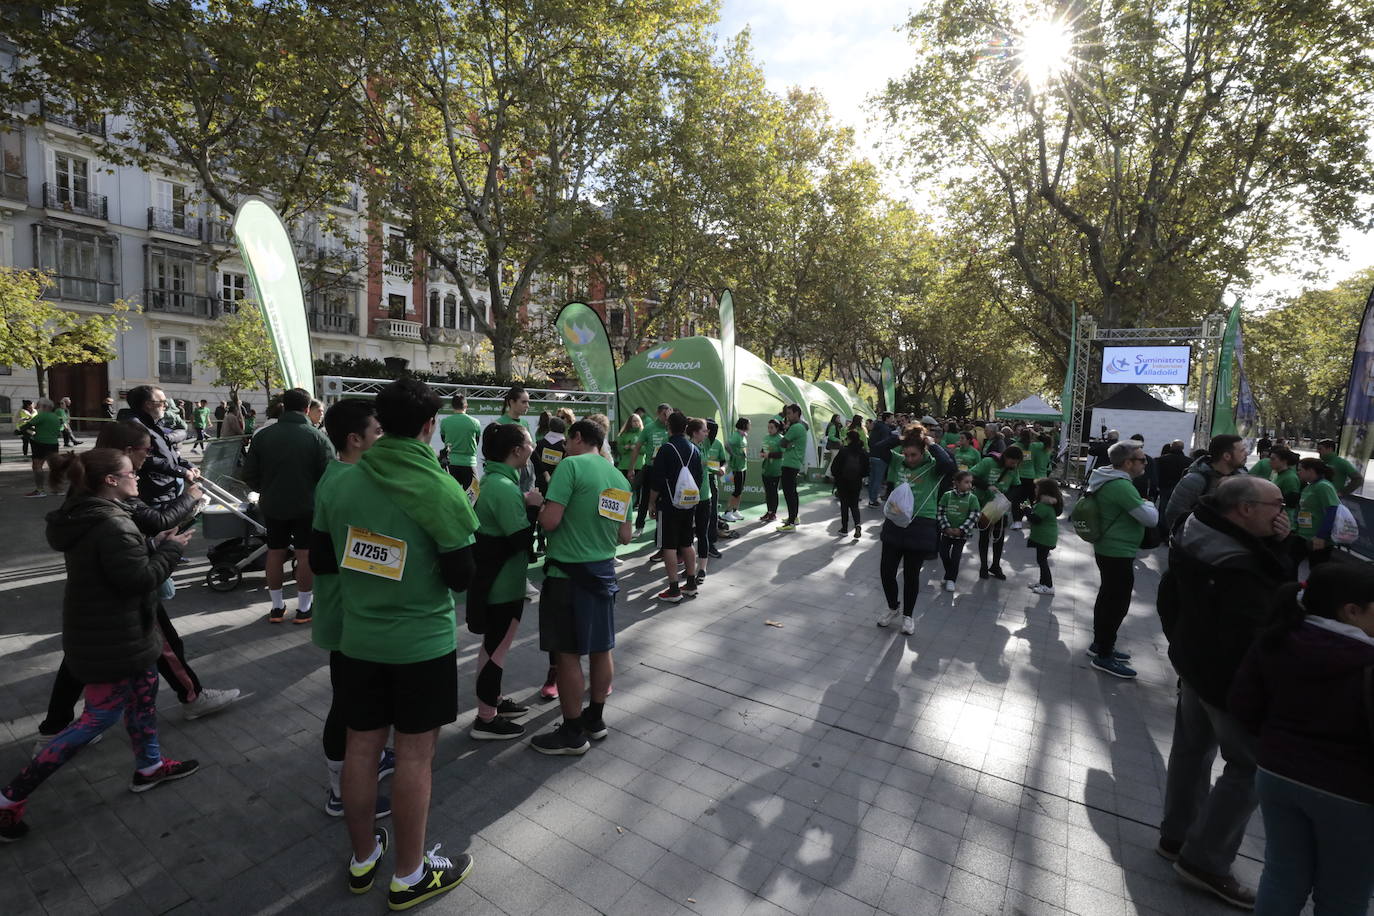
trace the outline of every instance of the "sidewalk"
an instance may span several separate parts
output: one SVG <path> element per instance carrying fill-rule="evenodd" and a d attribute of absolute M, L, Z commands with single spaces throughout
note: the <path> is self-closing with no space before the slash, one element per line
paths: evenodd
<path fill-rule="evenodd" d="M 1067 530 L 1053 559 L 1058 596 L 1047 600 L 1028 592 L 1036 564 L 1019 531 L 1008 535 L 1007 582 L 980 582 L 967 554 L 957 594 L 936 591 L 939 575 L 927 565 L 914 637 L 873 626 L 881 598 L 876 520 L 857 544 L 837 537 L 834 503 L 822 498 L 805 505 L 801 531 L 783 536 L 749 521 L 712 568 L 699 600 L 669 607 L 655 602 L 663 568 L 646 568 L 647 543 L 623 565 L 615 689 L 605 709 L 611 735 L 582 758 L 547 758 L 518 743 L 470 741 L 476 640 L 460 629 L 460 720 L 440 735 L 428 843 L 475 854 L 476 868 L 466 885 L 423 908 L 431 913 L 798 914 L 1221 914 L 1235 911 L 1181 886 L 1153 849 L 1172 725 L 1174 680 L 1153 608 L 1157 557 L 1138 566 L 1136 603 L 1121 636 L 1142 677 L 1127 683 L 1091 671 L 1085 656 L 1097 574 L 1089 552 Z M 201 760 L 200 774 L 143 796 L 128 793 L 128 746 L 116 734 L 81 755 L 39 791 L 29 805 L 30 838 L 0 850 L 6 913 L 268 913 L 304 906 L 307 912 L 384 912 L 384 891 L 354 898 L 343 887 L 348 846 L 342 822 L 325 816 L 320 730 L 329 691 L 324 657 L 301 627 L 268 627 L 261 574 L 227 595 L 203 588 L 205 542 L 195 541 L 172 610 L 203 682 L 253 693 L 222 715 L 185 723 L 169 690 L 161 693 L 163 743 L 171 755 Z M 57 501 L 17 499 L 28 478 L 0 475 L 0 506 L 12 528 L 0 591 L 0 780 L 24 764 L 60 654 L 61 560 L 44 549 L 41 518 Z M 532 698 L 546 670 L 530 613 L 508 663 L 505 687 L 518 701 Z M 1256 816 L 1235 869 L 1243 882 L 1257 883 L 1263 842 Z M 538 706 L 525 725 L 536 734 L 559 720 L 556 704 Z"/>

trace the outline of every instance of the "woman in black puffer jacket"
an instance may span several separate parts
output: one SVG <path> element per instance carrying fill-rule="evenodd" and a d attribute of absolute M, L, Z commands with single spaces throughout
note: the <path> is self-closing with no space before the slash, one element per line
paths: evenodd
<path fill-rule="evenodd" d="M 48 544 L 64 553 L 67 575 L 63 604 L 63 647 L 67 666 L 85 685 L 86 706 L 82 716 L 53 738 L 0 793 L 0 841 L 16 841 L 29 831 L 22 819 L 26 800 L 33 791 L 75 754 L 123 717 L 135 751 L 136 767 L 129 788 L 136 793 L 195 772 L 198 763 L 161 757 L 156 722 L 157 671 L 154 665 L 163 645 L 156 623 L 157 588 L 175 566 L 191 533 L 163 532 L 151 546 L 136 525 L 124 501 L 137 497 L 137 477 L 127 456 L 114 449 L 96 448 L 82 455 L 69 454 L 59 457 L 58 469 L 73 485 L 65 504 L 47 517 Z"/>

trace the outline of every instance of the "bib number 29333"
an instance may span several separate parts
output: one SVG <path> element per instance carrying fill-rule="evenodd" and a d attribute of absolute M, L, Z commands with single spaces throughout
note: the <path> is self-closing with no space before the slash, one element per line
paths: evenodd
<path fill-rule="evenodd" d="M 402 578 L 406 555 L 406 545 L 404 541 L 379 534 L 350 525 L 341 567 L 363 573 L 398 582 Z"/>

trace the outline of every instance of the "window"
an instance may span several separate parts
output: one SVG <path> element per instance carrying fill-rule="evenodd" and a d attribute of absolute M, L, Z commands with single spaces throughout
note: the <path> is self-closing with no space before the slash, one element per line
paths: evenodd
<path fill-rule="evenodd" d="M 12 375 L 13 371 L 12 367 L 8 366 L 0 366 L 0 376 L 8 376 Z M 4 413 L 1 410 L 0 413 Z"/>
<path fill-rule="evenodd" d="M 609 333 L 613 336 L 622 336 L 625 332 L 624 309 L 613 309 L 608 311 Z"/>
<path fill-rule="evenodd" d="M 189 383 L 191 379 L 191 371 L 186 341 L 178 338 L 160 338 L 158 342 L 158 374 L 160 382 L 174 382 Z"/>
<path fill-rule="evenodd" d="M 405 277 L 410 275 L 409 251 L 406 239 L 402 234 L 393 232 L 388 234 L 387 239 L 384 271 L 394 276 Z"/>
<path fill-rule="evenodd" d="M 24 132 L 15 125 L 0 124 L 0 197 L 18 200 L 27 199 L 27 187 L 24 148 Z"/>
<path fill-rule="evenodd" d="M 150 310 L 186 314 L 206 318 L 213 317 L 212 297 L 205 294 L 209 279 L 203 275 L 204 266 L 191 249 L 176 247 L 147 246 L 145 304 Z"/>
<path fill-rule="evenodd" d="M 99 303 L 111 303 L 116 299 L 118 251 L 118 240 L 104 235 L 39 224 L 35 226 L 39 264 L 39 268 L 52 271 L 56 276 L 55 294 L 59 299 Z"/>
<path fill-rule="evenodd" d="M 444 327 L 453 328 L 459 327 L 458 308 L 458 304 L 457 295 L 450 293 L 445 297 L 444 308 Z M 464 318 L 468 317 L 466 308 L 463 312 Z"/>
<path fill-rule="evenodd" d="M 89 160 L 63 152 L 56 152 L 54 156 L 55 184 L 58 204 L 86 211 L 90 206 Z"/>
<path fill-rule="evenodd" d="M 247 279 L 246 275 L 229 272 L 222 272 L 221 277 L 221 286 L 220 295 L 222 310 L 226 313 L 233 313 L 237 311 L 237 302 L 246 298 Z"/>
<path fill-rule="evenodd" d="M 0 417 L 8 417 L 12 416 L 12 404 L 11 399 L 7 396 L 0 396 Z"/>
<path fill-rule="evenodd" d="M 155 207 L 162 212 L 158 215 L 163 218 L 168 229 L 186 230 L 188 226 L 189 189 L 186 185 L 164 180 L 156 180 L 155 185 Z"/>
<path fill-rule="evenodd" d="M 398 294 L 388 294 L 388 307 L 389 317 L 393 319 L 404 320 L 406 316 L 407 308 L 407 301 L 406 296 Z"/>
<path fill-rule="evenodd" d="M 436 290 L 432 290 L 429 295 L 429 326 L 434 327 L 442 327 L 441 321 L 442 317 L 440 306 L 440 293 Z"/>
<path fill-rule="evenodd" d="M 325 351 L 321 356 L 322 361 L 335 364 L 344 362 L 349 358 L 346 354 L 334 351 Z"/>

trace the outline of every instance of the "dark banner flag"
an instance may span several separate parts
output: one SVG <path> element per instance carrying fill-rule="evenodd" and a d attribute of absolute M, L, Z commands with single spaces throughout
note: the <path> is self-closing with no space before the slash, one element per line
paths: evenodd
<path fill-rule="evenodd" d="M 1374 359 L 1374 291 L 1370 291 L 1355 347 L 1347 388 L 1343 420 L 1338 452 L 1356 465 L 1362 476 L 1362 486 L 1355 491 L 1356 495 L 1367 498 L 1374 497 L 1374 493 L 1367 485 L 1367 467 L 1374 448 Z"/>

